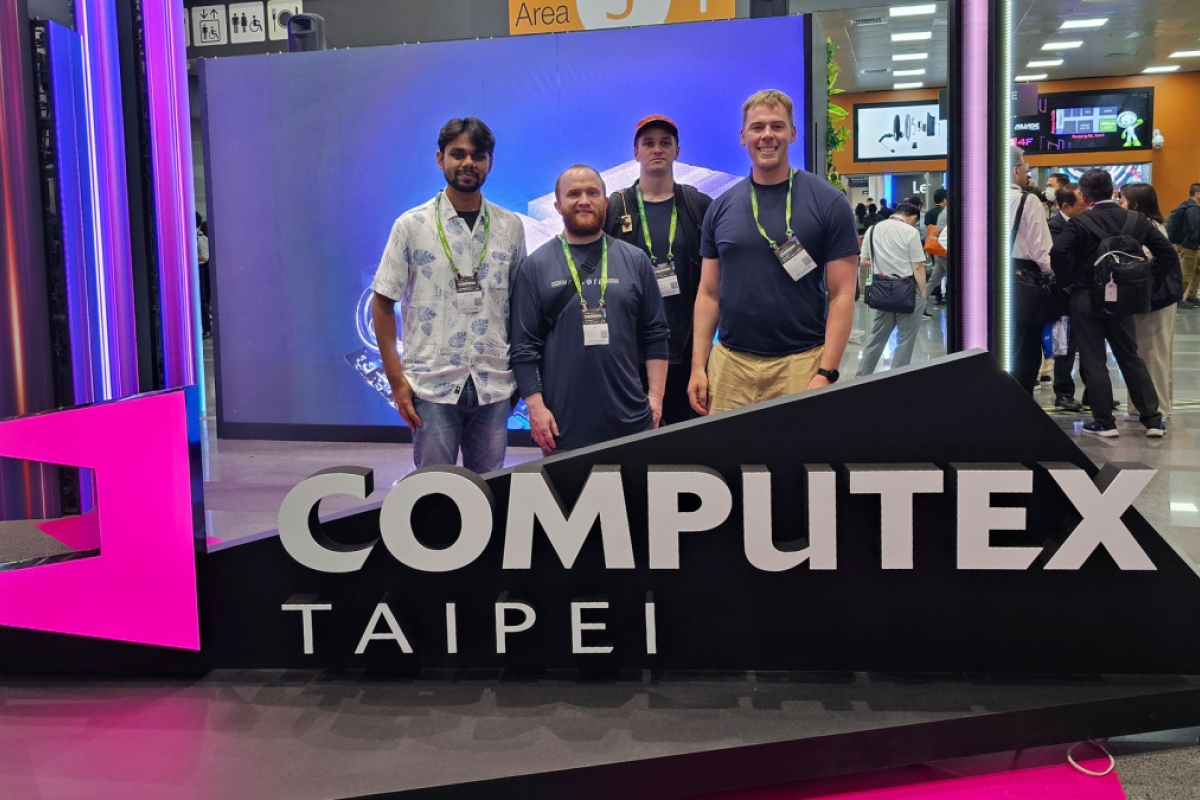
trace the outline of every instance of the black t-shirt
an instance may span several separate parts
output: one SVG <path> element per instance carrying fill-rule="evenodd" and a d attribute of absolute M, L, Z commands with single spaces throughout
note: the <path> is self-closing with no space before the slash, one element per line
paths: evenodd
<path fill-rule="evenodd" d="M 930 225 L 936 225 L 943 208 L 935 205 L 926 212 L 924 220 L 924 224 L 927 228 Z"/>
<path fill-rule="evenodd" d="M 473 211 L 459 211 L 458 216 L 466 223 L 468 230 L 473 230 L 475 224 L 480 214 L 480 210 L 477 209 Z"/>
<path fill-rule="evenodd" d="M 648 249 L 653 263 L 666 263 L 669 250 L 682 286 L 684 280 L 694 277 L 682 274 L 688 272 L 691 255 L 682 229 L 685 222 L 681 211 L 676 227 L 676 233 L 673 246 L 669 243 L 670 223 L 674 199 L 645 203 L 646 221 L 651 235 L 651 245 Z M 684 348 L 689 338 L 692 323 L 691 312 L 685 294 L 663 297 L 668 324 L 671 334 L 669 341 L 669 361 L 676 364 L 684 362 Z M 690 350 L 687 357 L 690 363 Z"/>

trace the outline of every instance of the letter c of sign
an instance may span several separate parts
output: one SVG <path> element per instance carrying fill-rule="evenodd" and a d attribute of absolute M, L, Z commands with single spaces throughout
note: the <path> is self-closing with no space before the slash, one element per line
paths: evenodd
<path fill-rule="evenodd" d="M 628 18 L 633 10 L 633 4 L 634 0 L 626 0 L 625 10 L 616 14 L 610 12 L 606 12 L 607 18 L 613 20 L 622 20 Z"/>
<path fill-rule="evenodd" d="M 336 467 L 317 473 L 294 487 L 285 498 L 280 509 L 278 523 L 280 539 L 287 553 L 301 565 L 320 572 L 337 573 L 353 572 L 360 569 L 378 540 L 356 547 L 337 543 L 324 534 L 318 518 L 319 503 L 326 496 L 337 494 L 348 494 L 363 500 L 373 492 L 373 470 L 360 467 Z"/>

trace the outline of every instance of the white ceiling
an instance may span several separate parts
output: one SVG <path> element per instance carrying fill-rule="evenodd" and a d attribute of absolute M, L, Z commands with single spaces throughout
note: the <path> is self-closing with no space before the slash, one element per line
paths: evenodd
<path fill-rule="evenodd" d="M 1149 66 L 1180 64 L 1180 71 L 1200 71 L 1200 58 L 1169 59 L 1173 51 L 1200 49 L 1200 0 L 1014 0 L 1014 75 L 1048 73 L 1048 80 L 1073 78 L 1136 75 Z M 935 14 L 905 17 L 889 17 L 887 5 L 815 14 L 824 32 L 841 48 L 835 56 L 842 70 L 837 86 L 848 91 L 891 90 L 896 82 L 922 81 L 926 87 L 944 87 L 947 83 L 948 52 L 945 2 L 937 2 Z M 1108 22 L 1098 29 L 1059 31 L 1064 20 L 1108 17 Z M 932 31 L 930 41 L 891 43 L 891 33 Z M 1082 40 L 1082 47 L 1058 52 L 1040 50 L 1049 41 Z M 893 62 L 892 54 L 928 52 L 927 61 Z M 1029 61 L 1063 58 L 1061 67 L 1027 69 Z M 896 77 L 893 70 L 926 68 L 926 75 L 916 77 Z M 855 21 L 883 20 L 878 24 L 856 25 Z M 912 5 L 920 0 L 904 0 L 893 5 Z"/>

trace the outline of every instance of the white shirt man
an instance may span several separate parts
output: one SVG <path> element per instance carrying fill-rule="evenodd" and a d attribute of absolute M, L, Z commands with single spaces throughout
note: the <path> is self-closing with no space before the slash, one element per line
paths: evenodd
<path fill-rule="evenodd" d="M 874 371 L 894 328 L 899 328 L 899 340 L 893 355 L 892 368 L 904 367 L 910 363 L 918 331 L 926 303 L 925 254 L 921 237 L 913 225 L 920 215 L 919 207 L 903 202 L 896 209 L 894 215 L 869 229 L 864 239 L 861 260 L 867 265 L 872 276 L 910 278 L 916 282 L 916 301 L 912 313 L 900 313 L 872 309 L 872 329 L 862 354 L 862 359 L 856 376 L 869 375 Z"/>

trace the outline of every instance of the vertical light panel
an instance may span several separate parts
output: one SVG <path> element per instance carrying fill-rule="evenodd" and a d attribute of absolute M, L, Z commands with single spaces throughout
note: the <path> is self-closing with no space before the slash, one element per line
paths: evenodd
<path fill-rule="evenodd" d="M 1004 122 L 992 133 L 1000 154 L 998 160 L 1000 172 L 993 186 L 993 201 L 1002 212 L 996 216 L 999 223 L 997 237 L 997 276 L 993 326 L 1001 333 L 994 345 L 995 356 L 1007 372 L 1012 370 L 1014 336 L 1013 323 L 1013 271 L 1007 266 L 1011 264 L 1011 226 L 1008 210 L 1008 196 L 1013 174 L 1011 124 L 1012 117 L 1013 63 L 1012 32 L 1012 0 L 998 0 L 999 27 L 995 39 L 1001 47 L 997 67 L 997 81 L 1000 89 L 994 93 L 993 101 L 999 106 L 998 118 Z"/>
<path fill-rule="evenodd" d="M 188 96 L 183 5 L 177 0 L 143 0 L 142 7 L 147 103 L 149 123 L 160 292 L 165 382 L 168 389 L 202 384 L 203 363 L 199 319 L 199 295 L 189 101 Z"/>
<path fill-rule="evenodd" d="M 94 221 L 92 245 L 97 253 L 97 291 L 98 327 L 102 340 L 98 352 L 99 374 L 103 376 L 102 395 L 94 399 L 114 399 L 136 394 L 138 390 L 136 331 L 121 89 L 118 36 L 114 0 L 75 0 L 76 30 L 82 37 L 88 156 L 93 183 L 91 202 Z"/>
<path fill-rule="evenodd" d="M 32 67 L 28 10 L 24 0 L 0 1 L 0 418 L 43 411 L 53 406 L 49 309 L 37 179 Z M 58 515 L 57 469 L 48 465 L 11 459 L 0 459 L 0 520 L 43 519 Z"/>
<path fill-rule="evenodd" d="M 989 126 L 989 0 L 962 0 L 960 23 L 963 92 L 958 100 L 962 105 L 961 125 L 962 177 L 959 185 L 970 191 L 989 186 L 989 162 L 990 140 L 998 134 Z M 989 312 L 989 211 L 987 203 L 970 203 L 960 196 L 957 208 L 956 222 L 960 227 L 958 240 L 962 255 L 962 341 L 964 349 L 988 348 Z"/>

